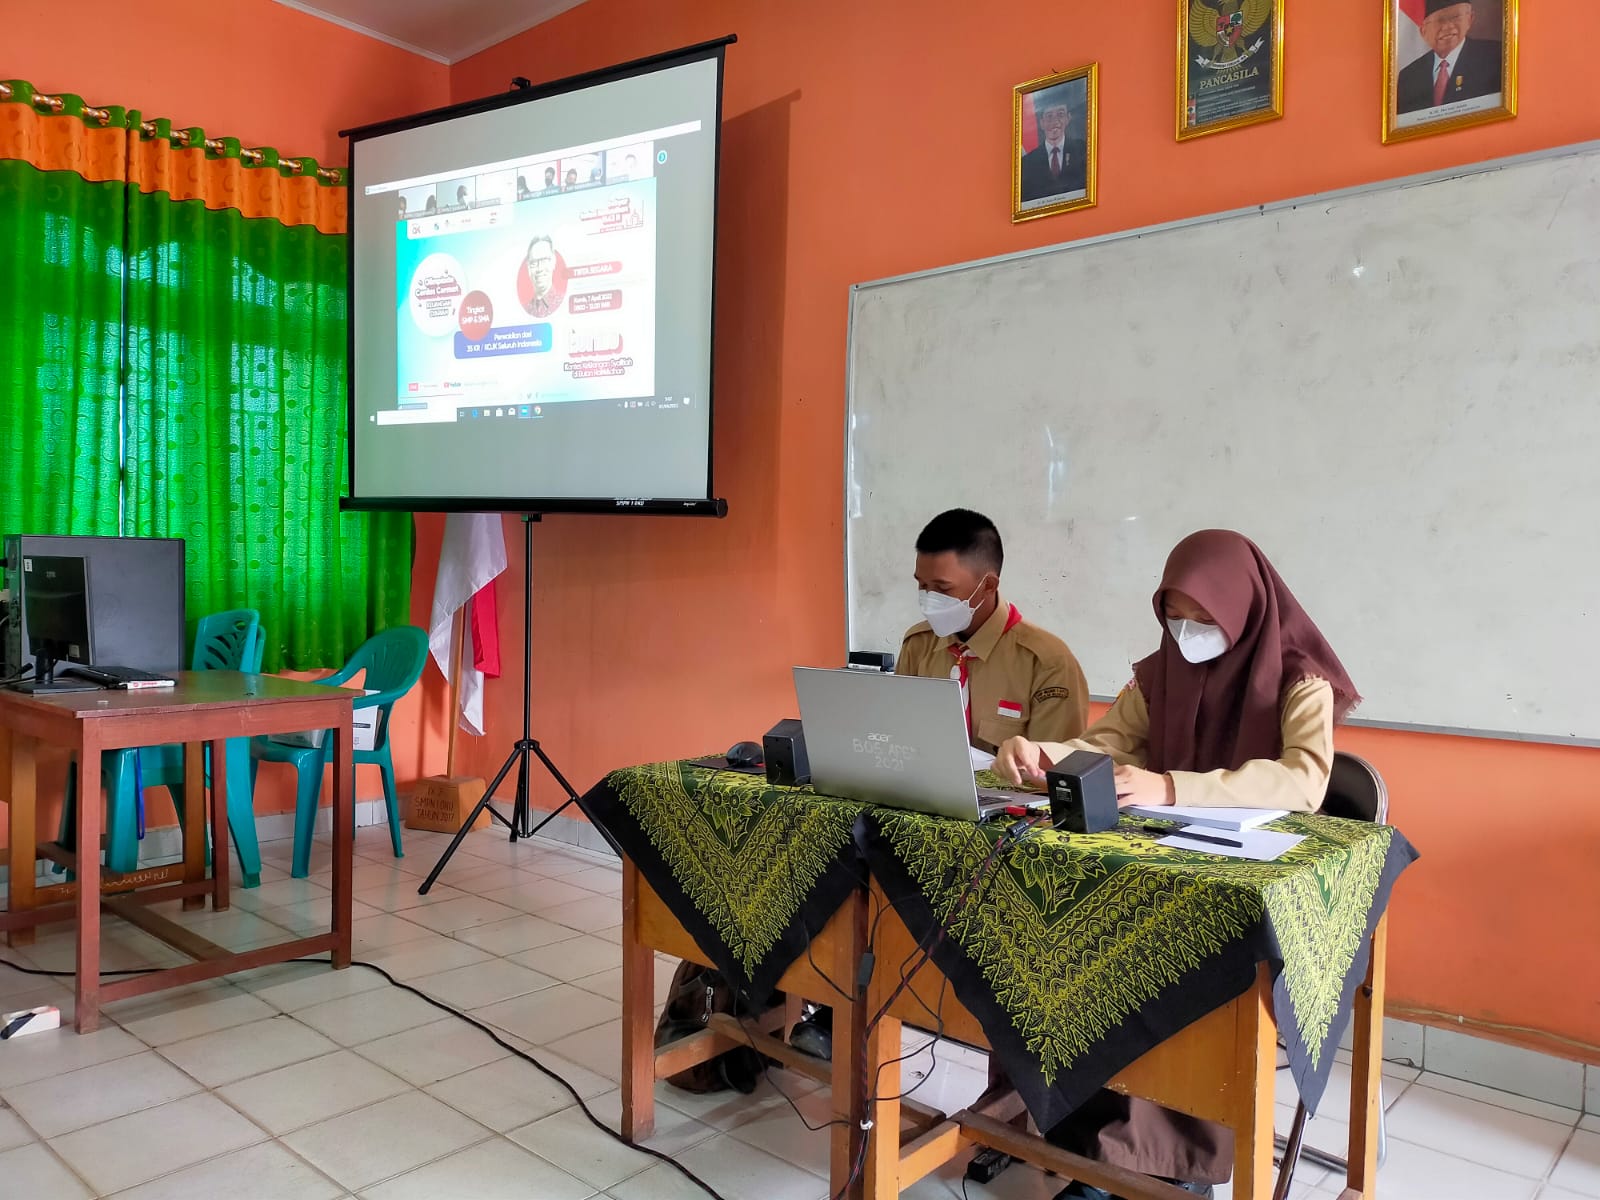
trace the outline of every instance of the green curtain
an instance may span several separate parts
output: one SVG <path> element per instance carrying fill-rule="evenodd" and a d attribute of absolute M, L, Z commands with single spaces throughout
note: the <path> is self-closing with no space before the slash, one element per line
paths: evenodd
<path fill-rule="evenodd" d="M 408 514 L 342 514 L 337 505 L 347 482 L 346 409 L 347 319 L 345 237 L 171 197 L 130 189 L 126 243 L 129 362 L 125 407 L 127 475 L 125 533 L 185 538 L 189 611 L 194 615 L 241 606 L 260 610 L 265 640 L 264 670 L 321 668 L 341 664 L 371 632 L 408 621 L 413 528 Z"/>
<path fill-rule="evenodd" d="M 0 533 L 117 534 L 119 526 L 120 467 L 119 378 L 122 344 L 122 283 L 125 183 L 93 182 L 70 170 L 43 170 L 19 159 L 0 159 L 0 418 L 0 460 L 6 476 L 0 486 Z"/>

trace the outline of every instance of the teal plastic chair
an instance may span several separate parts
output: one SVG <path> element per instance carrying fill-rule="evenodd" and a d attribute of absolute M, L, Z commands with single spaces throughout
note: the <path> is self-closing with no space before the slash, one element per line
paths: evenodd
<path fill-rule="evenodd" d="M 376 708 L 373 750 L 355 750 L 354 764 L 376 764 L 381 770 L 394 856 L 403 857 L 397 792 L 389 739 L 389 720 L 393 704 L 413 687 L 420 677 L 428 656 L 427 634 L 414 626 L 402 626 L 380 632 L 361 645 L 341 670 L 317 682 L 333 685 L 346 684 L 359 673 L 365 672 L 363 686 L 375 692 L 356 702 L 356 709 Z M 252 740 L 249 771 L 253 785 L 260 761 L 293 763 L 297 773 L 295 837 L 291 875 L 297 879 L 309 875 L 309 860 L 325 767 L 330 762 L 333 737 L 327 730 L 316 747 L 288 745 L 263 736 Z"/>
<path fill-rule="evenodd" d="M 125 872 L 137 869 L 142 823 L 139 818 L 142 787 L 165 786 L 171 795 L 181 823 L 186 817 L 182 744 L 165 744 L 134 749 L 109 751 L 102 756 L 102 773 L 107 799 L 105 863 L 110 870 Z M 198 623 L 191 661 L 191 670 L 236 670 L 259 673 L 264 646 L 257 612 L 248 608 L 207 615 Z M 227 742 L 228 823 L 240 866 L 242 887 L 259 887 L 261 866 L 253 812 L 248 738 L 233 738 Z M 76 762 L 69 769 L 60 836 L 64 845 L 75 845 Z M 209 786 L 212 767 L 209 744 L 205 749 L 205 777 Z"/>

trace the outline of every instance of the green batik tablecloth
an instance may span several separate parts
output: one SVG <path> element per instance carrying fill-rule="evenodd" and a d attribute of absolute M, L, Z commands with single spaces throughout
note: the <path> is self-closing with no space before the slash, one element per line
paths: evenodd
<path fill-rule="evenodd" d="M 1290 815 L 1266 827 L 1305 835 L 1305 840 L 1276 862 L 1260 863 L 1164 847 L 1132 817 L 1104 835 L 1070 835 L 1035 828 L 971 889 L 967 888 L 1010 822 L 975 824 L 874 807 L 866 811 L 860 836 L 870 869 L 919 943 L 930 946 L 956 997 L 972 1012 L 1040 1128 L 1048 1131 L 1140 1055 L 1252 986 L 1259 962 L 1270 964 L 1275 1012 L 1301 1096 L 1313 1112 L 1326 1084 L 1356 988 L 1365 975 L 1373 932 L 1395 878 L 1417 855 L 1393 827 L 1311 815 Z"/>
<path fill-rule="evenodd" d="M 675 762 L 615 770 L 579 800 L 583 810 L 637 869 L 718 970 L 758 1009 L 763 1008 L 781 976 L 865 876 L 852 836 L 864 804 L 815 795 L 809 788 L 778 788 L 760 777 Z"/>

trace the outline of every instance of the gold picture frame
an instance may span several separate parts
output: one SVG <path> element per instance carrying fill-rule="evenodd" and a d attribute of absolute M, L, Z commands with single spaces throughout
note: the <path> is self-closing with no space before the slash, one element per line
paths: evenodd
<path fill-rule="evenodd" d="M 1070 70 L 1050 74 L 1015 86 L 1013 94 L 1012 221 L 1016 223 L 1097 205 L 1098 62 Z"/>
<path fill-rule="evenodd" d="M 1176 139 L 1182 141 L 1281 118 L 1284 112 L 1283 93 L 1284 0 L 1177 0 Z"/>
<path fill-rule="evenodd" d="M 1384 0 L 1384 91 L 1382 142 L 1388 144 L 1514 118 L 1517 112 L 1518 56 L 1518 0 Z M 1498 40 L 1472 31 L 1497 30 Z M 1442 80 L 1437 68 L 1448 65 Z"/>

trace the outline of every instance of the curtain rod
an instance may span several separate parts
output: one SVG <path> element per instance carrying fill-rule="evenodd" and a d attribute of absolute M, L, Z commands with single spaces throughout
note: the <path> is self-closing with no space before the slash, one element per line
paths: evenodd
<path fill-rule="evenodd" d="M 34 106 L 59 114 L 66 107 L 63 97 L 36 93 L 33 97 Z M 92 107 L 85 103 L 82 114 L 103 126 L 109 122 L 111 115 L 109 109 Z M 277 165 L 298 176 L 305 171 L 305 160 L 295 157 L 280 157 Z M 260 166 L 266 161 L 266 154 L 261 150 L 240 148 L 239 157 L 253 166 Z M 193 136 L 189 130 L 174 130 L 169 136 L 171 140 L 188 149 Z M 342 173 L 335 169 L 318 167 L 317 178 L 330 182 L 339 182 Z M 225 143 L 218 139 L 206 138 L 203 143 L 205 150 L 218 154 L 225 153 Z M 141 136 L 156 137 L 158 127 L 154 121 L 144 121 L 140 127 Z M 0 100 L 10 100 L 14 94 L 14 88 L 0 82 Z"/>

